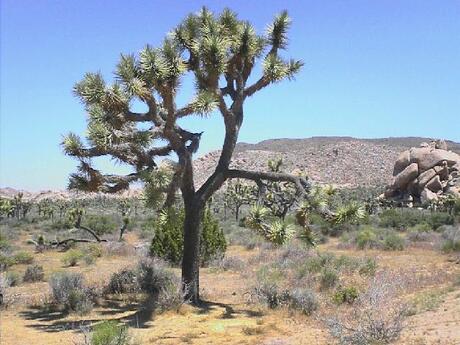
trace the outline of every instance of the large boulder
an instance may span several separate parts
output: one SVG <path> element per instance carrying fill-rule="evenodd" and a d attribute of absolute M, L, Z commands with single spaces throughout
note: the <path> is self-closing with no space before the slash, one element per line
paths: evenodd
<path fill-rule="evenodd" d="M 422 147 L 412 148 L 401 153 L 395 163 L 393 171 L 394 178 L 392 184 L 387 187 L 383 197 L 390 199 L 396 199 L 403 203 L 409 198 L 415 202 L 426 203 L 436 201 L 441 198 L 447 193 L 456 196 L 460 190 L 460 156 L 452 151 L 448 151 L 446 143 L 442 140 L 437 140 L 430 143 L 422 143 Z"/>
<path fill-rule="evenodd" d="M 408 166 L 395 177 L 393 185 L 394 185 L 395 189 L 400 190 L 404 189 L 407 185 L 419 175 L 418 172 L 418 165 L 415 163 L 413 163 Z"/>
<path fill-rule="evenodd" d="M 443 188 L 443 186 L 441 182 L 440 177 L 441 176 L 437 175 L 429 181 L 426 185 L 426 188 L 435 193 L 436 193 L 442 190 Z"/>
<path fill-rule="evenodd" d="M 409 150 L 406 150 L 401 153 L 398 158 L 394 165 L 393 174 L 393 176 L 396 176 L 404 170 L 410 163 L 410 154 Z"/>
<path fill-rule="evenodd" d="M 453 152 L 440 149 L 436 149 L 430 148 L 424 147 L 426 148 L 414 148 L 410 149 L 410 163 L 418 163 L 419 171 L 422 172 L 441 164 L 444 160 L 449 167 L 451 167 L 460 162 L 460 156 Z"/>

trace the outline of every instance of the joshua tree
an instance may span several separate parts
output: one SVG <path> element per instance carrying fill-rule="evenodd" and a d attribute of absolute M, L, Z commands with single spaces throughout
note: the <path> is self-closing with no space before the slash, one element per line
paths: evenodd
<path fill-rule="evenodd" d="M 125 199 L 118 201 L 118 203 L 117 208 L 121 216 L 122 220 L 122 225 L 120 229 L 119 240 L 120 241 L 122 241 L 123 237 L 124 234 L 128 227 L 130 221 L 129 216 L 131 212 L 131 208 L 132 206 L 130 201 Z"/>
<path fill-rule="evenodd" d="M 296 192 L 296 187 L 287 181 L 277 182 L 269 181 L 268 183 L 262 184 L 259 183 L 259 195 L 262 203 L 271 211 L 273 215 L 283 220 L 284 220 L 288 212 L 298 200 L 298 196 Z M 268 165 L 269 171 L 276 173 L 282 172 L 282 159 L 277 159 L 275 160 L 269 160 Z"/>
<path fill-rule="evenodd" d="M 224 199 L 225 206 L 229 207 L 231 209 L 235 216 L 236 221 L 240 220 L 239 219 L 240 210 L 243 205 L 249 205 L 255 201 L 257 193 L 255 191 L 253 186 L 244 183 L 237 179 L 235 183 L 229 183 L 225 192 Z"/>
<path fill-rule="evenodd" d="M 14 207 L 11 201 L 12 200 L 1 198 L 0 199 L 0 219 L 4 217 L 4 216 L 8 217 L 12 217 L 14 213 Z"/>
<path fill-rule="evenodd" d="M 65 153 L 80 160 L 78 172 L 71 175 L 68 187 L 88 191 L 118 192 L 129 187 L 131 182 L 147 179 L 154 174 L 157 167 L 155 158 L 172 154 L 178 157 L 169 186 L 161 190 L 166 192 L 165 207 L 171 205 L 179 189 L 185 209 L 184 234 L 184 249 L 182 265 L 182 281 L 186 299 L 194 303 L 199 302 L 199 269 L 200 227 L 206 203 L 227 179 L 235 178 L 248 179 L 258 182 L 265 180 L 278 181 L 289 181 L 295 185 L 299 194 L 305 194 L 310 185 L 306 179 L 282 173 L 248 171 L 229 168 L 244 116 L 244 102 L 267 86 L 285 79 L 292 79 L 304 64 L 300 61 L 283 59 L 279 53 L 288 46 L 287 32 L 290 25 L 290 20 L 286 11 L 279 14 L 267 28 L 265 35 L 258 35 L 249 22 L 239 20 L 236 14 L 227 9 L 216 16 L 204 7 L 198 14 L 191 14 L 168 35 L 160 48 L 155 49 L 148 45 L 137 55 L 122 55 L 115 72 L 116 80 L 112 85 L 107 85 L 100 73 L 87 73 L 73 90 L 83 103 L 89 115 L 87 145 L 76 135 L 71 133 L 63 139 Z M 185 129 L 179 123 L 185 117 L 210 115 L 215 110 L 219 111 L 225 126 L 225 135 L 220 157 L 216 168 L 202 186 L 195 186 L 192 159 L 194 153 L 198 150 L 202 133 L 195 133 Z M 107 155 L 133 167 L 133 173 L 123 176 L 102 173 L 91 164 L 91 158 Z M 176 100 L 181 80 L 188 74 L 195 80 L 196 95 L 190 102 L 179 107 Z M 131 107 L 134 101 L 143 103 L 148 111 L 142 113 L 134 112 Z M 258 61 L 262 62 L 261 75 L 252 82 L 254 68 Z M 159 138 L 165 146 L 153 146 Z"/>

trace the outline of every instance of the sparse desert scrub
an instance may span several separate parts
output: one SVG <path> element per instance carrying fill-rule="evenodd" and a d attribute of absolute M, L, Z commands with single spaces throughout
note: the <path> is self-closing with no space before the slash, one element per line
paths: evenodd
<path fill-rule="evenodd" d="M 75 312 L 81 314 L 86 314 L 90 312 L 99 295 L 99 293 L 96 288 L 90 287 L 85 285 L 83 276 L 79 273 L 74 273 L 60 272 L 52 275 L 49 281 L 49 285 L 51 290 L 52 300 L 56 305 L 61 306 L 68 312 Z"/>
<path fill-rule="evenodd" d="M 404 322 L 407 315 L 408 306 L 397 299 L 402 285 L 399 285 L 397 276 L 382 274 L 376 276 L 371 282 L 366 292 L 362 293 L 355 301 L 349 309 L 333 316 L 329 316 L 323 319 L 327 325 L 332 336 L 336 338 L 340 344 L 347 345 L 389 344 L 398 339 L 404 327 Z"/>
<path fill-rule="evenodd" d="M 15 264 L 30 264 L 34 261 L 34 257 L 33 256 L 30 252 L 24 251 L 19 251 L 15 253 L 13 257 Z"/>
<path fill-rule="evenodd" d="M 226 270 L 238 271 L 242 270 L 245 264 L 243 260 L 236 256 L 226 256 L 222 257 L 219 257 L 213 260 L 209 263 L 209 267 L 214 268 L 219 270 L 228 271 Z"/>
<path fill-rule="evenodd" d="M 460 226 L 456 225 L 458 226 L 445 227 L 442 236 L 441 250 L 446 253 L 456 252 L 460 252 Z"/>
<path fill-rule="evenodd" d="M 66 266 L 72 267 L 77 265 L 83 258 L 85 256 L 83 252 L 79 249 L 69 249 L 64 255 L 62 259 L 62 263 Z"/>
<path fill-rule="evenodd" d="M 40 265 L 33 265 L 27 267 L 23 276 L 23 281 L 26 282 L 34 282 L 43 281 L 44 279 L 44 270 L 42 266 Z"/>
<path fill-rule="evenodd" d="M 367 225 L 354 232 L 345 233 L 340 237 L 341 244 L 338 246 L 346 248 L 356 246 L 359 250 L 370 249 L 395 250 L 403 250 L 406 246 L 404 238 L 394 230 L 382 228 L 376 228 Z"/>

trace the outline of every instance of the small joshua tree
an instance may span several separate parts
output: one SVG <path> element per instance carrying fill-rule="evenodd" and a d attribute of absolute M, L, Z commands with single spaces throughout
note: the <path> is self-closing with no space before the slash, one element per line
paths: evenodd
<path fill-rule="evenodd" d="M 233 184 L 230 180 L 224 195 L 224 200 L 225 206 L 231 210 L 235 216 L 236 221 L 239 221 L 240 210 L 243 205 L 249 205 L 255 201 L 256 197 L 256 192 L 254 186 L 244 183 L 237 178 Z"/>
<path fill-rule="evenodd" d="M 166 194 L 164 207 L 171 206 L 179 189 L 185 209 L 184 232 L 184 248 L 182 266 L 182 281 L 186 299 L 196 304 L 199 300 L 200 228 L 206 204 L 213 194 L 229 179 L 235 178 L 248 179 L 255 181 L 288 181 L 296 186 L 297 193 L 305 194 L 310 185 L 306 179 L 282 173 L 270 172 L 266 173 L 234 169 L 229 168 L 244 118 L 244 105 L 246 101 L 267 86 L 285 79 L 293 79 L 304 63 L 297 60 L 284 60 L 280 53 L 288 46 L 287 32 L 290 25 L 290 20 L 286 11 L 278 15 L 268 27 L 264 35 L 258 35 L 250 23 L 239 19 L 231 10 L 226 9 L 219 15 L 215 15 L 204 7 L 198 14 L 191 14 L 176 27 L 167 37 L 159 49 L 148 45 L 137 55 L 122 55 L 115 72 L 116 80 L 112 85 L 107 85 L 100 73 L 89 73 L 75 86 L 74 91 L 86 108 L 89 117 L 86 143 L 75 134 L 71 133 L 64 138 L 63 145 L 65 153 L 78 159 L 80 163 L 77 173 L 71 174 L 69 187 L 87 191 L 117 192 L 128 188 L 130 183 L 151 178 L 157 169 L 156 158 L 174 155 L 178 157 L 169 185 L 158 190 Z M 202 186 L 196 186 L 194 180 L 193 155 L 198 150 L 202 133 L 195 133 L 182 127 L 179 120 L 192 116 L 210 116 L 216 109 L 223 119 L 225 130 L 224 140 L 217 166 Z M 123 176 L 102 173 L 91 164 L 91 157 L 110 156 L 134 169 L 131 174 Z M 188 74 L 195 79 L 196 94 L 190 102 L 179 107 L 176 101 L 182 78 Z M 131 106 L 134 101 L 143 103 L 148 110 L 142 113 L 134 112 Z M 262 61 L 261 76 L 254 77 L 255 66 Z M 159 138 L 165 146 L 155 146 Z"/>
<path fill-rule="evenodd" d="M 259 185 L 259 193 L 265 207 L 271 210 L 272 214 L 280 219 L 284 220 L 288 212 L 298 200 L 298 194 L 295 188 L 292 184 L 285 181 L 278 182 L 270 181 L 262 185 Z M 277 159 L 275 160 L 269 160 L 268 165 L 269 171 L 276 173 L 282 172 L 282 159 Z"/>

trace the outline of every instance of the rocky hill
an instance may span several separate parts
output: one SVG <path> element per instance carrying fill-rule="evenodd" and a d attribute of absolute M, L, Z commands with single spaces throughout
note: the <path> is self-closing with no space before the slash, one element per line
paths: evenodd
<path fill-rule="evenodd" d="M 430 142 L 429 138 L 410 137 L 373 139 L 360 139 L 348 137 L 314 137 L 303 139 L 276 139 L 266 140 L 256 144 L 239 143 L 231 165 L 243 169 L 266 170 L 268 159 L 283 158 L 285 170 L 291 172 L 295 170 L 303 171 L 314 181 L 321 183 L 331 183 L 343 186 L 383 186 L 391 182 L 392 178 L 393 166 L 400 153 L 412 147 L 417 147 L 423 142 Z M 195 160 L 196 174 L 196 180 L 198 185 L 204 182 L 216 165 L 220 152 L 213 151 Z M 449 150 L 460 153 L 460 143 L 447 141 Z"/>

